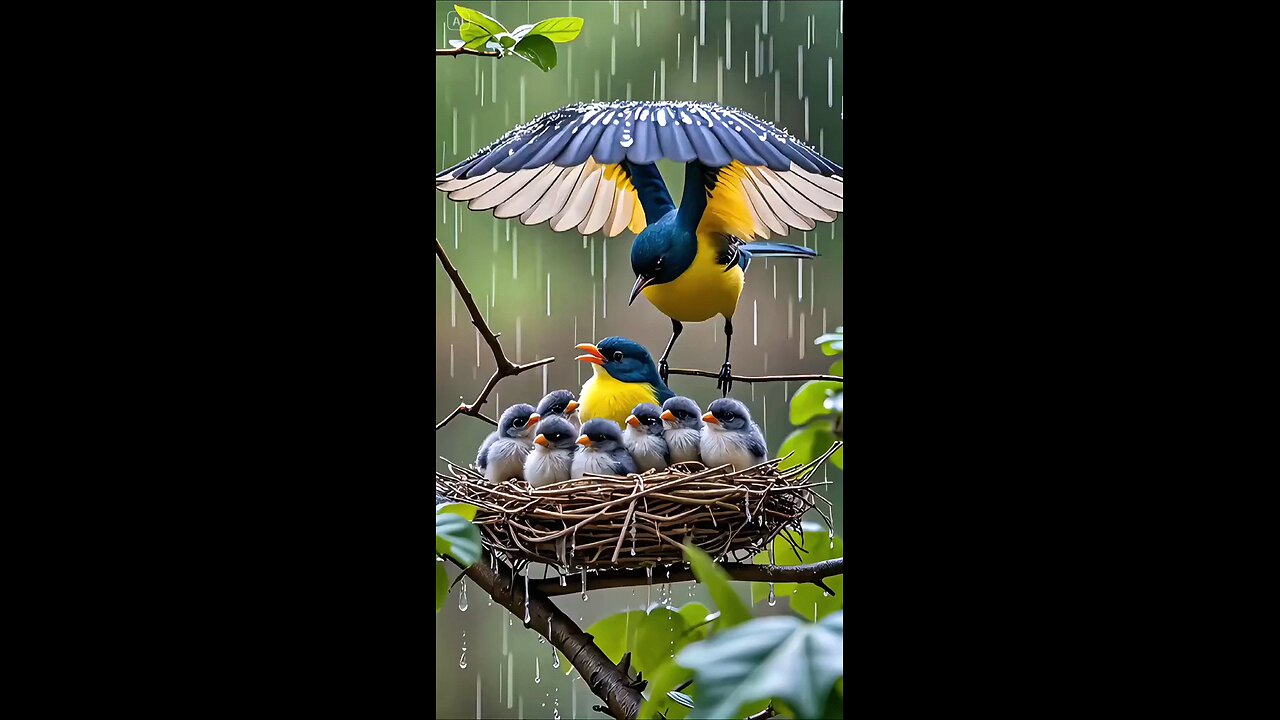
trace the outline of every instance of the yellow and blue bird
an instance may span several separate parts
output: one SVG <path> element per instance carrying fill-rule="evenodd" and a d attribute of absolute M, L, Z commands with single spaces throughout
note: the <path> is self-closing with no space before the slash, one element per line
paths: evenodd
<path fill-rule="evenodd" d="M 597 345 L 588 343 L 578 344 L 575 348 L 584 352 L 576 360 L 593 364 L 593 376 L 585 382 L 580 394 L 579 413 L 584 425 L 590 420 L 603 418 L 612 421 L 621 429 L 634 408 L 644 403 L 659 405 L 675 395 L 659 376 L 649 352 L 636 342 L 620 337 L 608 337 Z"/>
<path fill-rule="evenodd" d="M 658 375 L 665 383 L 669 355 L 686 322 L 703 322 L 720 315 L 725 318 L 726 356 L 716 384 L 726 395 L 730 392 L 732 321 L 744 284 L 744 272 L 753 257 L 815 258 L 814 250 L 786 243 L 757 242 L 836 220 L 843 209 L 843 168 L 780 129 L 743 111 L 710 103 L 679 101 L 618 101 L 571 105 L 535 118 L 436 176 L 437 188 L 473 210 L 492 210 L 496 218 L 518 218 L 525 226 L 547 222 L 554 231 L 614 237 L 627 228 L 638 235 L 630 252 L 635 281 L 630 303 L 641 293 L 672 321 L 672 335 L 658 364 Z M 682 203 L 677 209 L 655 163 L 661 158 L 686 164 Z"/>

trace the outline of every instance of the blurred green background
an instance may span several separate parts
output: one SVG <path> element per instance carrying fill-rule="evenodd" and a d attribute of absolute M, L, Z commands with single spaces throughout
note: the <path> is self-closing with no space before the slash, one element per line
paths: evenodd
<path fill-rule="evenodd" d="M 551 17 L 578 16 L 586 21 L 580 38 L 557 47 L 559 66 L 546 73 L 519 58 L 445 57 L 435 59 L 436 100 L 435 170 L 451 166 L 520 123 L 573 102 L 630 98 L 714 101 L 740 108 L 789 130 L 843 167 L 842 2 L 825 2 L 584 2 L 490 1 L 457 3 L 491 15 L 509 28 Z M 642 343 L 657 358 L 670 335 L 670 321 L 641 298 L 626 306 L 634 278 L 629 265 L 630 231 L 610 240 L 523 226 L 516 220 L 497 220 L 434 191 L 436 233 L 513 362 L 555 356 L 556 363 L 501 382 L 482 411 L 493 417 L 515 402 L 536 403 L 547 390 L 567 388 L 577 393 L 591 371 L 573 360 L 575 344 L 620 334 Z M 436 717 L 485 718 L 552 717 L 557 697 L 561 717 L 604 717 L 589 708 L 598 702 L 574 671 L 572 679 L 551 668 L 551 648 L 472 586 L 466 613 L 458 609 L 458 587 L 436 618 Z M 825 373 L 837 357 L 826 357 L 812 342 L 819 335 L 843 325 L 843 216 L 833 224 L 820 224 L 812 233 L 793 232 L 788 241 L 816 248 L 822 256 L 813 262 L 757 260 L 751 265 L 735 321 L 733 372 L 743 375 Z M 447 415 L 462 397 L 471 402 L 493 370 L 493 359 L 437 261 L 435 300 L 436 382 L 434 422 Z M 774 452 L 789 433 L 788 400 L 800 383 L 737 384 L 732 395 L 747 404 Z M 717 371 L 724 357 L 723 320 L 688 325 L 670 358 L 671 367 Z M 646 592 L 642 588 L 589 592 L 588 603 L 575 594 L 555 600 L 582 628 L 621 609 L 644 609 Z M 476 447 L 494 427 L 464 415 L 437 433 L 438 453 L 462 465 L 474 461 Z M 669 386 L 704 406 L 719 396 L 713 379 L 672 375 Z M 449 25 L 453 2 L 438 2 L 435 9 L 434 47 L 446 49 L 459 32 Z M 843 472 L 826 464 L 827 495 L 835 504 L 835 532 L 843 537 Z M 663 161 L 659 167 L 678 204 L 683 165 Z M 673 605 L 696 601 L 712 605 L 700 586 L 677 585 Z M 774 606 L 756 605 L 756 615 L 788 613 L 786 599 Z M 467 668 L 459 668 L 465 631 Z M 741 583 L 738 593 L 750 602 L 749 585 Z"/>

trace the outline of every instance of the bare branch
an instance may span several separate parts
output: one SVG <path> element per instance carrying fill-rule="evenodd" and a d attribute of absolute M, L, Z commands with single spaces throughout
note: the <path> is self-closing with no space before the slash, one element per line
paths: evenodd
<path fill-rule="evenodd" d="M 554 362 L 554 357 L 523 364 L 514 364 L 506 356 L 495 334 L 489 328 L 475 303 L 474 299 L 457 271 L 448 258 L 441 243 L 436 239 L 436 251 L 444 269 L 450 278 L 463 301 L 472 319 L 472 323 L 491 350 L 495 359 L 496 369 L 474 402 L 467 404 L 461 404 L 434 427 L 438 431 L 458 415 L 463 414 L 479 418 L 494 425 L 498 423 L 479 412 L 479 408 L 487 401 L 487 397 L 501 379 L 519 374 L 531 369 Z"/>
<path fill-rule="evenodd" d="M 813 374 L 809 375 L 748 376 L 731 375 L 733 381 L 750 383 L 763 382 L 798 381 L 817 380 L 831 381 L 843 383 L 844 377 L 822 374 Z M 668 374 L 673 375 L 682 375 L 704 377 L 715 379 L 720 377 L 719 373 L 690 369 L 669 369 Z"/>
<path fill-rule="evenodd" d="M 587 681 L 591 691 L 606 703 L 603 711 L 615 718 L 632 719 L 637 717 L 642 703 L 642 697 L 633 680 L 607 657 L 590 634 L 584 632 L 547 597 L 530 583 L 528 595 L 529 628 L 546 638 Z M 491 559 L 489 552 L 485 549 L 480 560 L 463 572 L 482 589 L 519 619 L 524 617 L 526 600 L 522 584 L 511 582 L 511 570 L 505 563 Z M 498 569 L 491 569 L 491 561 Z"/>
<path fill-rule="evenodd" d="M 495 52 L 487 52 L 472 50 L 461 46 L 451 49 L 435 49 L 436 56 L 452 56 L 456 57 L 460 55 L 470 55 L 486 57 L 500 57 L 499 53 Z"/>
<path fill-rule="evenodd" d="M 771 704 L 765 708 L 765 709 L 758 713 L 748 717 L 746 720 L 769 720 L 777 715 L 776 709 L 775 711 Z"/>
<path fill-rule="evenodd" d="M 743 563 L 719 563 L 732 580 L 782 583 L 787 582 L 811 583 L 822 588 L 832 595 L 836 594 L 823 583 L 822 579 L 843 574 L 843 558 L 837 558 L 812 564 L 796 566 L 774 566 Z M 588 578 L 589 586 L 594 589 L 641 586 L 648 584 L 654 580 L 642 570 L 614 570 L 600 573 Z M 547 579 L 530 584 L 547 597 L 581 593 L 581 575 L 567 577 L 567 586 L 561 587 L 558 579 Z M 688 582 L 696 579 L 690 569 L 671 568 L 669 580 L 665 576 L 657 579 L 661 582 L 668 583 Z"/>

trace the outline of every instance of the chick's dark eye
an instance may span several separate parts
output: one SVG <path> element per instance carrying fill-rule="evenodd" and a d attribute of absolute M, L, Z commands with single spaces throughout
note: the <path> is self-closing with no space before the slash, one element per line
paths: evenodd
<path fill-rule="evenodd" d="M 619 351 L 615 351 L 612 356 L 614 361 L 621 361 L 623 358 L 623 354 Z"/>
<path fill-rule="evenodd" d="M 516 418 L 514 421 L 514 425 L 517 427 L 521 427 L 525 425 L 526 420 L 521 418 Z"/>

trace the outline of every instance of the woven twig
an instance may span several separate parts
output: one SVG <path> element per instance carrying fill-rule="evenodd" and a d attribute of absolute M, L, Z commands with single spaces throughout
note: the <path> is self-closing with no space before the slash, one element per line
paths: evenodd
<path fill-rule="evenodd" d="M 491 486 L 474 468 L 462 467 L 443 458 L 451 473 L 436 472 L 438 491 L 456 501 L 473 504 L 478 508 L 474 523 L 480 528 L 484 546 L 512 561 L 545 563 L 559 568 L 638 567 L 683 562 L 682 544 L 691 542 L 718 559 L 755 555 L 779 534 L 800 553 L 804 551 L 792 536 L 802 538 L 801 517 L 813 508 L 830 524 L 830 518 L 816 502 L 830 502 L 813 490 L 828 483 L 811 481 L 814 472 L 843 444 L 837 441 L 821 458 L 780 472 L 776 466 L 787 458 L 777 458 L 747 469 L 734 471 L 730 465 L 708 468 L 697 462 L 682 463 L 665 470 L 619 477 L 593 475 L 536 489 L 516 480 Z"/>

